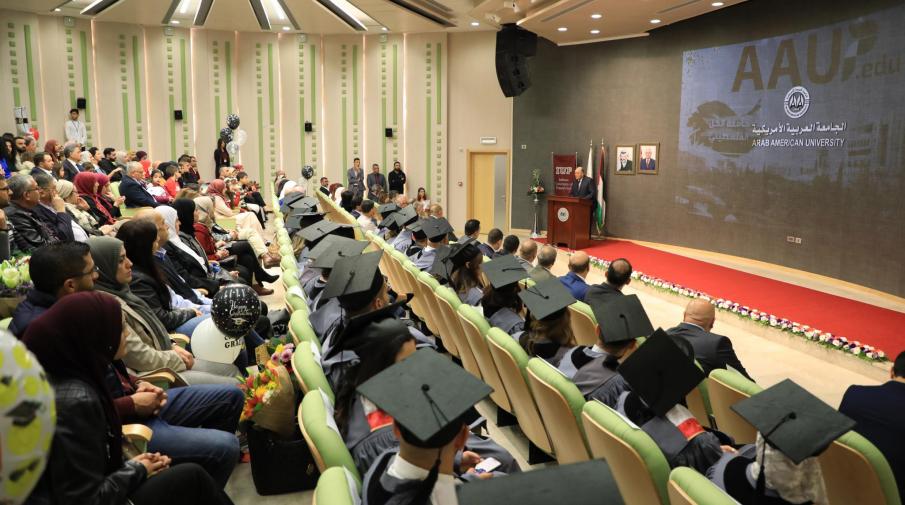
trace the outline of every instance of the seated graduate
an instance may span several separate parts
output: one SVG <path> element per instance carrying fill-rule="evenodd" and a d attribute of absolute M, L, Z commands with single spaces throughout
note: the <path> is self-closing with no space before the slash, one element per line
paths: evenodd
<path fill-rule="evenodd" d="M 393 212 L 391 215 L 393 219 L 392 224 L 387 221 L 387 226 L 391 229 L 398 230 L 398 234 L 394 238 L 391 244 L 395 249 L 406 254 L 407 249 L 413 244 L 413 231 L 407 227 L 419 221 L 419 216 L 413 207 L 406 207 Z"/>
<path fill-rule="evenodd" d="M 742 505 L 773 505 L 810 504 L 826 505 L 828 501 L 820 464 L 817 458 L 834 440 L 855 427 L 855 421 L 838 412 L 790 380 L 786 380 L 732 406 L 734 411 L 758 430 L 756 443 L 744 446 L 738 452 L 726 454 L 706 473 L 709 478 Z"/>
<path fill-rule="evenodd" d="M 521 299 L 517 296 L 521 289 L 519 281 L 528 277 L 527 273 L 512 255 L 502 256 L 482 264 L 481 268 L 490 282 L 485 288 L 480 304 L 483 310 L 483 314 L 488 320 L 491 326 L 498 327 L 510 335 L 516 336 L 521 333 L 524 327 L 525 320 L 521 314 L 523 307 Z"/>
<path fill-rule="evenodd" d="M 398 228 L 395 230 L 390 229 L 388 225 L 396 220 L 389 220 L 392 214 L 401 209 L 393 202 L 388 202 L 377 207 L 379 218 L 377 219 L 378 225 L 377 235 L 381 237 L 392 245 L 392 241 L 398 233 Z"/>
<path fill-rule="evenodd" d="M 608 405 L 637 425 L 651 437 L 663 453 L 671 468 L 679 466 L 688 466 L 703 474 L 726 452 L 735 452 L 731 447 L 723 445 L 720 436 L 725 437 L 727 444 L 732 442 L 726 435 L 703 428 L 683 403 L 685 398 L 705 377 L 691 357 L 677 345 L 674 339 L 659 329 L 621 364 L 618 371 L 625 380 L 629 388 L 619 395 L 615 405 Z"/>
<path fill-rule="evenodd" d="M 685 310 L 682 323 L 677 326 L 666 330 L 669 335 L 683 338 L 693 347 L 695 359 L 699 362 L 706 374 L 717 368 L 725 369 L 731 367 L 749 379 L 753 381 L 739 360 L 728 337 L 716 334 L 711 332 L 715 321 L 715 307 L 709 300 L 701 298 L 695 298 L 688 303 Z"/>
<path fill-rule="evenodd" d="M 304 247 L 299 254 L 297 261 L 300 268 L 305 267 L 301 271 L 300 282 L 306 282 L 306 272 L 308 264 L 308 255 L 313 248 L 325 237 L 329 235 L 337 235 L 349 238 L 354 239 L 354 229 L 350 226 L 341 224 L 327 220 L 320 220 L 312 224 L 306 226 L 295 234 L 304 240 Z"/>
<path fill-rule="evenodd" d="M 618 258 L 610 263 L 605 274 L 605 281 L 599 284 L 589 286 L 585 295 L 585 302 L 591 305 L 596 305 L 603 304 L 623 296 L 622 289 L 631 282 L 632 267 L 628 260 L 622 258 Z"/>
<path fill-rule="evenodd" d="M 506 476 L 477 480 L 458 487 L 457 492 L 459 503 L 471 505 L 498 505 L 511 503 L 521 505 L 550 505 L 553 497 L 563 497 L 567 505 L 587 505 L 618 504 L 625 503 L 608 464 L 603 460 L 597 459 L 589 461 L 564 465 L 555 465 L 533 471 Z"/>
<path fill-rule="evenodd" d="M 542 358 L 557 368 L 564 355 L 577 345 L 571 328 L 569 306 L 576 301 L 558 279 L 549 279 L 523 289 L 518 295 L 527 308 L 525 329 L 518 337 L 518 341 L 528 355 Z"/>
<path fill-rule="evenodd" d="M 573 380 L 586 398 L 593 399 L 598 391 L 604 391 L 604 385 L 613 378 L 624 384 L 616 371 L 620 363 L 637 348 L 637 337 L 646 337 L 653 333 L 653 328 L 641 303 L 635 294 L 614 300 L 607 304 L 596 304 L 591 306 L 597 322 L 598 343 L 593 346 L 577 346 L 564 357 L 559 368 L 566 376 Z"/>
<path fill-rule="evenodd" d="M 490 395 L 491 388 L 436 352 L 428 349 L 423 349 L 379 373 L 357 388 L 358 393 L 392 419 L 394 434 L 399 441 L 399 446 L 380 455 L 365 475 L 362 487 L 362 501 L 363 505 L 407 504 L 455 505 L 459 503 L 456 496 L 456 480 L 454 470 L 456 455 L 465 445 L 470 430 L 465 419 L 475 404 Z"/>
<path fill-rule="evenodd" d="M 405 254 L 409 259 L 417 258 L 418 254 L 428 245 L 427 237 L 423 229 L 422 221 L 418 220 L 407 227 L 412 233 L 413 243 L 406 249 Z"/>
<path fill-rule="evenodd" d="M 42 365 L 54 390 L 57 414 L 51 452 L 45 469 L 28 503 L 103 505 L 115 503 L 156 504 L 163 502 L 174 505 L 203 503 L 224 504 L 232 503 L 202 466 L 192 463 L 173 465 L 169 456 L 154 452 L 146 452 L 126 461 L 123 454 L 122 421 L 106 384 L 106 370 L 125 353 L 125 329 L 119 304 L 107 294 L 83 291 L 64 297 L 30 325 L 23 338 L 25 344 Z M 92 326 L 96 331 L 81 331 Z M 99 317 L 104 324 L 97 324 Z"/>
<path fill-rule="evenodd" d="M 301 287 L 309 302 L 309 308 L 312 313 L 309 320 L 313 325 L 317 324 L 317 328 L 326 328 L 330 323 L 320 319 L 321 313 L 315 318 L 313 313 L 325 303 L 331 303 L 338 304 L 338 300 L 334 298 L 327 300 L 322 298 L 323 290 L 326 286 L 335 263 L 340 259 L 360 256 L 370 242 L 354 240 L 345 237 L 331 235 L 324 238 L 310 253 L 311 262 L 310 269 L 321 272 L 319 276 L 313 278 Z"/>
<path fill-rule="evenodd" d="M 483 256 L 472 240 L 452 245 L 448 258 L 452 266 L 452 270 L 449 276 L 449 285 L 457 294 L 461 302 L 475 307 L 480 304 L 485 286 L 482 270 Z"/>
<path fill-rule="evenodd" d="M 426 247 L 415 256 L 411 258 L 417 268 L 422 271 L 426 271 L 431 268 L 438 248 L 442 245 L 448 245 L 448 239 L 447 234 L 453 229 L 445 218 L 429 218 L 421 221 L 422 229 L 427 237 L 428 243 Z M 396 217 L 398 222 L 400 217 Z M 410 209 L 410 206 L 405 209 Z"/>

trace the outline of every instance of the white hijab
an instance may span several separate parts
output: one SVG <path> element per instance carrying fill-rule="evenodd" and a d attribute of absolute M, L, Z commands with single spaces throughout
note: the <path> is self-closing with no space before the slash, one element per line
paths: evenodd
<path fill-rule="evenodd" d="M 807 458 L 797 465 L 779 451 L 768 444 L 764 452 L 764 438 L 758 432 L 756 442 L 756 461 L 749 465 L 749 471 L 755 480 L 760 473 L 763 454 L 766 460 L 766 486 L 776 491 L 782 499 L 795 503 L 810 501 L 817 505 L 827 505 L 828 501 L 821 469 L 816 457 Z"/>
<path fill-rule="evenodd" d="M 165 223 L 168 230 L 169 237 L 168 242 L 189 255 L 197 261 L 203 268 L 207 269 L 207 264 L 204 258 L 200 257 L 195 251 L 181 240 L 176 224 L 178 217 L 177 212 L 174 208 L 167 206 L 158 206 L 153 210 L 163 217 Z"/>

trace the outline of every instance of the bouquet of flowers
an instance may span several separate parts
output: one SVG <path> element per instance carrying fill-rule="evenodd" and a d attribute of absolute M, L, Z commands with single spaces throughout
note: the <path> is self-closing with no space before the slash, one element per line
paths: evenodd
<path fill-rule="evenodd" d="M 287 337 L 271 339 L 270 344 L 268 347 L 271 352 L 271 361 L 276 364 L 285 366 L 288 371 L 292 373 L 292 357 L 295 350 L 295 344 L 291 342 L 286 342 Z"/>
<path fill-rule="evenodd" d="M 295 403 L 295 391 L 288 372 L 284 366 L 272 361 L 260 367 L 257 374 L 247 377 L 244 383 L 239 385 L 245 394 L 245 402 L 239 421 L 250 421 L 262 428 L 267 429 L 285 437 L 291 436 L 293 429 L 293 414 Z"/>
<path fill-rule="evenodd" d="M 529 189 L 528 194 L 530 196 L 541 194 L 545 192 L 540 176 L 540 170 L 536 169 L 532 171 L 532 183 Z"/>
<path fill-rule="evenodd" d="M 32 285 L 29 269 L 29 264 L 30 256 L 23 256 L 3 261 L 0 265 L 0 279 L 2 279 L 2 285 L 0 285 L 0 318 L 10 317 L 18 304 L 24 297 L 28 290 Z"/>

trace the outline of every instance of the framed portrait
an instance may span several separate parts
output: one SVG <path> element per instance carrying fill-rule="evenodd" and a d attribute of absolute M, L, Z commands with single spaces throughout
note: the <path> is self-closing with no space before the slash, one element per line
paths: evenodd
<path fill-rule="evenodd" d="M 613 164 L 616 175 L 633 175 L 635 172 L 635 146 L 631 145 L 616 145 L 614 150 L 615 160 Z"/>
<path fill-rule="evenodd" d="M 659 160 L 658 156 L 659 152 L 659 143 L 639 143 L 638 146 L 636 159 L 637 168 L 639 174 L 645 174 L 654 175 L 658 174 L 659 168 Z"/>

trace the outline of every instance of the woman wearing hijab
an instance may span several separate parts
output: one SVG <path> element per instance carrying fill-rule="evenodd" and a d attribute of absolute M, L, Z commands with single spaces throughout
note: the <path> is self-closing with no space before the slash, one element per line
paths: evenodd
<path fill-rule="evenodd" d="M 196 223 L 200 223 L 210 231 L 211 236 L 216 243 L 223 242 L 226 249 L 232 254 L 239 255 L 239 253 L 233 251 L 233 247 L 244 242 L 252 249 L 254 256 L 262 262 L 264 268 L 270 268 L 278 265 L 281 259 L 279 255 L 270 253 L 261 236 L 246 229 L 240 229 L 229 231 L 219 226 L 216 222 L 216 212 L 213 198 L 209 196 L 200 196 L 193 199 L 199 214 Z"/>
<path fill-rule="evenodd" d="M 207 192 L 214 202 L 214 209 L 216 217 L 235 218 L 237 227 L 241 229 L 246 229 L 263 237 L 263 228 L 257 217 L 252 212 L 234 212 L 231 206 L 231 199 L 226 194 L 227 189 L 226 184 L 222 179 L 216 179 L 210 182 Z"/>
<path fill-rule="evenodd" d="M 93 173 L 85 172 L 80 172 L 74 179 L 73 184 L 78 194 L 88 205 L 88 210 L 96 219 L 99 225 L 111 225 L 115 223 L 115 218 L 107 209 L 106 204 L 102 203 L 100 195 L 98 194 L 99 182 Z"/>
<path fill-rule="evenodd" d="M 59 155 L 62 149 L 62 147 L 57 140 L 51 139 L 45 143 L 43 152 L 51 156 L 52 159 L 55 164 L 61 162 Z"/>
<path fill-rule="evenodd" d="M 192 384 L 235 384 L 238 370 L 235 366 L 209 363 L 201 360 L 196 361 L 191 353 L 173 343 L 167 330 L 146 302 L 131 292 L 132 264 L 121 241 L 111 237 L 90 237 L 88 244 L 99 275 L 94 285 L 96 290 L 112 294 L 119 302 L 129 331 L 126 353 L 122 359 L 126 366 L 138 372 L 145 372 L 167 367 L 175 371 Z"/>
<path fill-rule="evenodd" d="M 103 235 L 112 231 L 112 226 L 106 225 L 99 227 L 97 220 L 89 211 L 89 207 L 85 200 L 79 197 L 72 183 L 64 179 L 56 180 L 56 189 L 58 194 L 63 200 L 66 207 L 66 211 L 72 218 L 72 228 L 76 241 L 85 242 L 89 235 Z"/>
<path fill-rule="evenodd" d="M 172 505 L 204 503 L 231 504 L 230 500 L 201 466 L 190 462 L 172 466 L 170 458 L 159 453 L 143 453 L 124 462 L 122 424 L 106 382 L 107 372 L 113 362 L 126 353 L 126 329 L 119 304 L 109 295 L 96 292 L 81 292 L 64 297 L 31 323 L 23 338 L 25 344 L 42 365 L 54 389 L 57 416 L 51 451 L 47 466 L 29 500 L 34 503 L 99 505 L 129 503 L 137 505 L 165 503 Z"/>
<path fill-rule="evenodd" d="M 98 187 L 99 201 L 104 204 L 109 213 L 115 218 L 118 219 L 121 217 L 120 206 L 126 201 L 124 196 L 115 197 L 110 186 L 110 178 L 106 175 L 98 173 L 95 176 L 98 182 Z"/>

